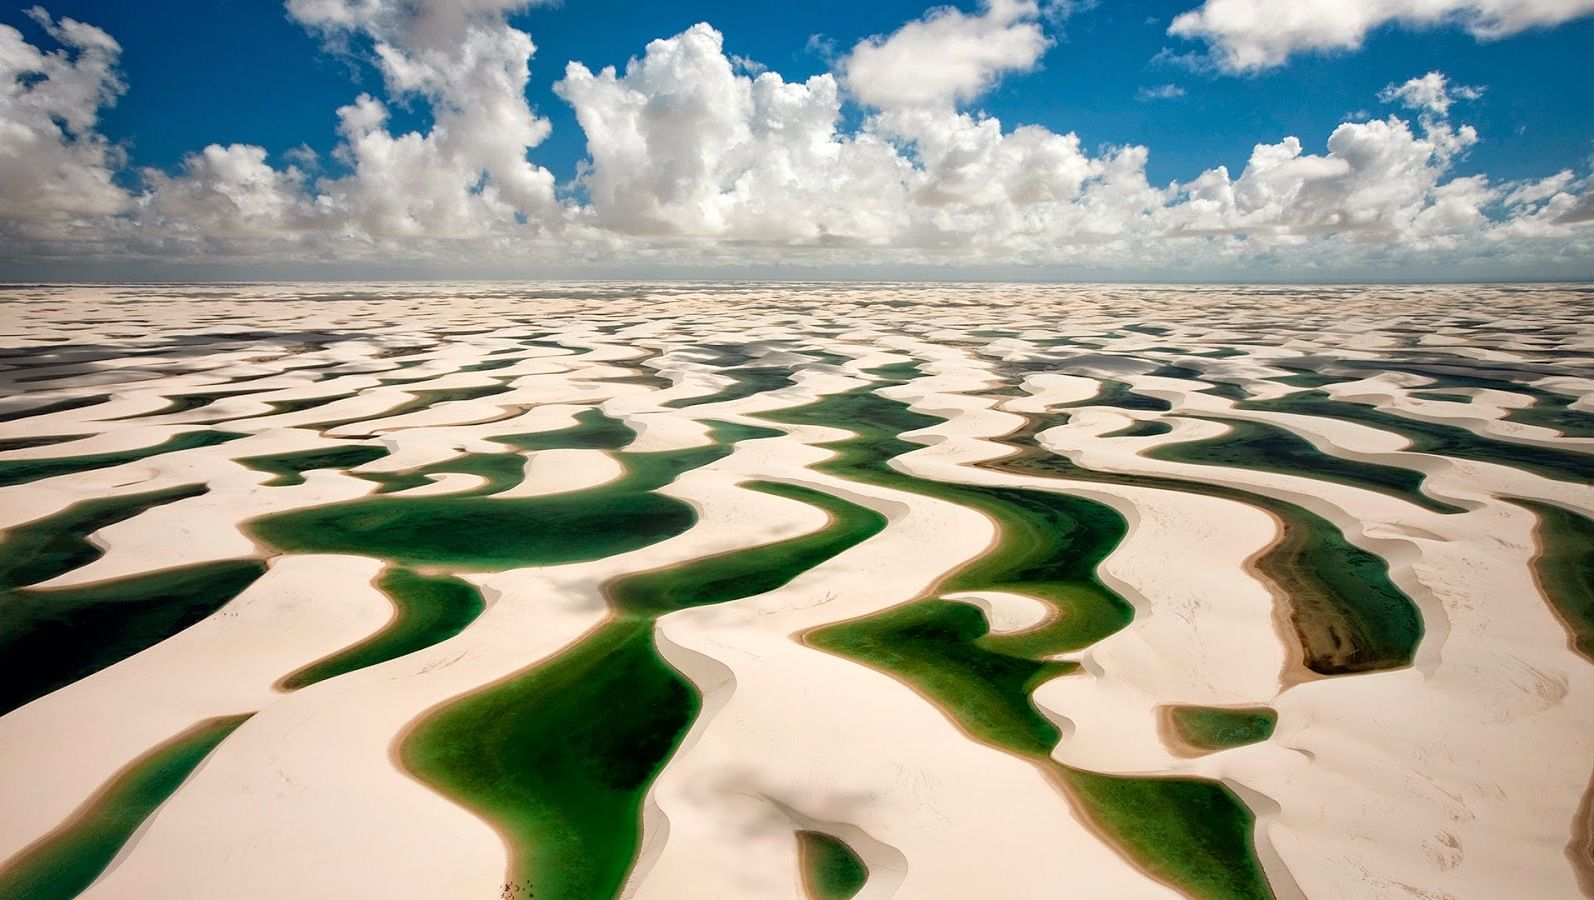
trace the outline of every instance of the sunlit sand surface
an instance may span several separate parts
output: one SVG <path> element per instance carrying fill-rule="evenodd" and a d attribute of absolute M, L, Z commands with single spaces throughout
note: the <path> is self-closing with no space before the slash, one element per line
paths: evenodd
<path fill-rule="evenodd" d="M 7 287 L 0 302 L 0 897 L 854 897 L 1575 897 L 1594 889 L 1594 289 L 1546 286 L 1304 288 L 962 285 L 293 285 Z"/>

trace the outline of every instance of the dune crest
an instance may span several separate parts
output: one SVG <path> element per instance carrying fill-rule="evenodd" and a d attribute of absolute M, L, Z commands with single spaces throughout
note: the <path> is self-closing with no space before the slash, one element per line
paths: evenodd
<path fill-rule="evenodd" d="M 92 896 L 1033 897 L 1056 891 L 1115 897 L 1575 896 L 1588 889 L 1594 714 L 1594 301 L 1585 289 L 1549 286 L 1346 288 L 890 285 L 482 285 L 6 287 L 12 319 L 0 345 L 0 841 L 0 887 Z"/>

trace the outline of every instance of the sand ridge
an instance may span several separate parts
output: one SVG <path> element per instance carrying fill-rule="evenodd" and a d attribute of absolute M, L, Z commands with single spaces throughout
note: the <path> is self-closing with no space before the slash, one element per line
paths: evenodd
<path fill-rule="evenodd" d="M 16 596 L 111 586 L 178 567 L 261 559 L 268 572 L 215 613 L 0 717 L 0 871 L 149 749 L 209 718 L 253 712 L 122 844 L 89 896 L 527 896 L 505 876 L 518 849 L 500 827 L 407 770 L 403 747 L 429 715 L 577 647 L 618 614 L 603 593 L 613 580 L 813 535 L 835 523 L 820 508 L 755 489 L 762 482 L 814 490 L 884 517 L 884 529 L 762 593 L 663 614 L 652 626 L 656 653 L 700 693 L 702 706 L 646 790 L 626 896 L 803 897 L 796 832 L 818 830 L 845 842 L 870 870 L 861 897 L 1038 897 L 1062 884 L 1085 896 L 1177 896 L 1029 761 L 977 740 L 898 671 L 821 650 L 804 636 L 932 596 L 944 577 L 999 546 L 997 520 L 957 503 L 823 471 L 859 423 L 781 424 L 781 413 L 872 392 L 916 417 L 889 469 L 927 483 L 1033 489 L 1103 505 L 1127 524 L 1095 575 L 1134 612 L 1126 626 L 1063 658 L 1078 667 L 1036 685 L 1027 700 L 1062 736 L 1051 757 L 1091 773 L 1214 779 L 1256 815 L 1250 839 L 1276 896 L 1576 896 L 1582 888 L 1568 855 L 1594 755 L 1594 669 L 1567 646 L 1574 619 L 1557 614 L 1527 499 L 1594 517 L 1594 300 L 1575 288 L 1353 288 L 886 285 L 479 285 L 14 288 L 5 297 L 29 315 L 2 340 L 0 414 L 0 541 L 68 518 L 84 504 L 197 486 L 205 490 L 66 537 L 92 548 Z M 479 588 L 486 606 L 462 631 L 427 647 L 290 692 L 281 678 L 391 627 L 396 609 L 375 582 L 398 563 L 379 554 L 282 552 L 250 531 L 254 520 L 346 504 L 523 504 L 572 516 L 605 503 L 650 464 L 668 470 L 653 492 L 687 511 L 683 527 L 600 559 L 502 567 L 416 566 L 424 574 L 450 572 Z M 1410 665 L 1328 677 L 1305 671 L 1287 617 L 1290 584 L 1272 584 L 1255 562 L 1282 534 L 1269 502 L 1308 510 L 1380 562 L 1423 621 Z M 1277 728 L 1262 742 L 1198 755 L 1171 743 L 1161 723 L 1168 705 L 1271 708 Z M 1167 448 L 1209 444 L 1248 426 L 1282 431 L 1308 452 L 1366 468 L 1176 460 Z M 1050 625 L 1054 613 L 1018 588 L 950 594 L 1006 638 Z M 1021 445 L 1091 471 L 1092 478 L 1016 473 L 991 466 Z M 530 517 L 528 534 L 574 527 Z M 86 325 L 74 312 L 92 303 L 105 313 Z M 1417 448 L 1403 427 L 1443 438 Z"/>

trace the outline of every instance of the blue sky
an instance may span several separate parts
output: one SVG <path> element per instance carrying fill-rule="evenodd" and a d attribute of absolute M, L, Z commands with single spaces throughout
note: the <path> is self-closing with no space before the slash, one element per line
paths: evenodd
<path fill-rule="evenodd" d="M 1206 42 L 1169 35 L 1171 20 L 1202 5 L 1196 0 L 1138 3 L 1101 1 L 1063 16 L 1020 11 L 1012 21 L 1043 30 L 1050 45 L 1029 65 L 994 64 L 989 88 L 959 110 L 999 118 L 1006 129 L 1038 124 L 1054 135 L 1077 134 L 1086 157 L 1105 160 L 1122 146 L 1146 147 L 1143 176 L 1155 188 L 1188 183 L 1221 165 L 1237 180 L 1256 146 L 1298 136 L 1306 154 L 1324 154 L 1328 135 L 1343 123 L 1400 115 L 1419 136 L 1418 111 L 1379 101 L 1379 91 L 1429 72 L 1442 72 L 1450 84 L 1483 88 L 1476 99 L 1456 99 L 1448 120 L 1476 128 L 1476 140 L 1443 160 L 1443 180 L 1484 175 L 1502 197 L 1512 185 L 1572 170 L 1566 203 L 1574 203 L 1594 153 L 1594 17 L 1578 14 L 1586 0 L 1558 0 L 1573 10 L 1551 27 L 1525 27 L 1499 39 L 1481 40 L 1455 22 L 1416 26 L 1396 22 L 1374 27 L 1356 48 L 1295 51 L 1281 64 L 1240 72 L 1169 57 L 1213 52 Z M 268 0 L 164 0 L 154 5 L 96 0 L 54 0 L 47 11 L 55 20 L 75 19 L 101 29 L 122 47 L 114 63 L 126 91 L 98 111 L 97 134 L 126 157 L 107 168 L 128 198 L 151 192 L 144 166 L 181 178 L 185 158 L 209 145 L 259 146 L 270 166 L 285 167 L 290 149 L 306 145 L 322 156 L 318 176 L 348 174 L 353 165 L 333 158 L 341 141 L 336 111 L 366 91 L 386 104 L 388 134 L 430 131 L 436 96 L 392 90 L 372 49 L 378 41 L 395 42 L 393 25 L 319 28 Z M 850 50 L 872 36 L 887 39 L 903 25 L 938 15 L 923 1 L 751 3 L 723 0 L 644 4 L 614 0 L 577 0 L 529 7 L 506 0 L 491 26 L 527 33 L 537 46 L 523 94 L 552 130 L 546 140 L 525 150 L 526 159 L 551 173 L 561 199 L 582 205 L 592 200 L 585 184 L 576 183 L 578 162 L 590 155 L 589 142 L 570 103 L 554 93 L 568 61 L 622 69 L 653 40 L 678 35 L 694 23 L 707 22 L 723 35 L 724 55 L 758 62 L 792 83 L 833 71 L 842 79 L 842 133 L 880 132 L 914 162 L 924 137 L 884 131 L 841 74 Z M 45 53 L 60 47 L 60 40 L 16 5 L 0 19 Z M 952 3 L 972 22 L 997 15 L 977 2 Z M 535 225 L 538 213 L 519 210 L 513 221 Z M 1175 97 L 1147 97 L 1171 84 Z M 122 233 L 148 231 L 144 223 L 132 223 Z"/>
<path fill-rule="evenodd" d="M 1457 29 L 1380 28 L 1361 51 L 1306 55 L 1277 70 L 1241 77 L 1197 73 L 1155 58 L 1164 47 L 1189 52 L 1192 44 L 1164 34 L 1169 20 L 1192 6 L 1189 2 L 1104 3 L 1067 21 L 1039 71 L 1008 77 L 981 105 L 1008 125 L 1035 124 L 1078 133 L 1087 145 L 1137 143 L 1151 148 L 1148 172 L 1154 184 L 1191 177 L 1214 164 L 1242 167 L 1253 145 L 1293 134 L 1319 146 L 1336 124 L 1355 112 L 1387 113 L 1375 96 L 1384 86 L 1437 68 L 1461 83 L 1487 86 L 1484 97 L 1468 106 L 1463 117 L 1484 136 L 1460 169 L 1522 179 L 1580 164 L 1594 152 L 1594 18 L 1482 44 Z M 105 116 L 105 133 L 128 142 L 138 163 L 173 168 L 186 153 L 211 142 L 257 143 L 278 154 L 302 143 L 325 153 L 337 143 L 333 111 L 362 89 L 376 89 L 382 78 L 366 60 L 321 53 L 318 41 L 275 4 L 258 0 L 161 0 L 159 16 L 142 4 L 96 0 L 55 0 L 49 10 L 103 27 L 125 47 L 122 62 L 130 90 Z M 553 125 L 551 138 L 532 155 L 565 182 L 587 150 L 571 109 L 551 91 L 568 60 L 621 67 L 650 41 L 706 21 L 725 33 L 728 51 L 760 62 L 794 80 L 827 71 L 829 62 L 810 47 L 810 36 L 821 35 L 843 49 L 870 35 L 887 33 L 928 8 L 917 0 L 883 0 L 867 4 L 818 0 L 801 3 L 689 2 L 641 4 L 624 0 L 570 0 L 562 5 L 529 9 L 510 18 L 538 43 L 528 96 Z M 1171 83 L 1186 89 L 1185 97 L 1154 101 L 1137 100 L 1139 89 Z M 423 109 L 397 121 L 418 125 L 427 119 Z M 18 11 L 7 22 L 31 25 Z"/>

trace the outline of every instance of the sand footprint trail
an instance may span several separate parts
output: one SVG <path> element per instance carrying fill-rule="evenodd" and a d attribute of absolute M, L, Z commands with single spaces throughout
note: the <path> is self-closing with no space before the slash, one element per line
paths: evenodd
<path fill-rule="evenodd" d="M 1589 816 L 1594 710 L 1594 338 L 1590 297 L 1565 288 L 1284 289 L 907 285 L 461 285 L 339 287 L 335 303 L 307 285 L 125 289 L 90 322 L 71 314 L 106 288 L 12 288 L 6 300 L 31 313 L 0 346 L 0 802 L 0 893 L 52 896 L 958 897 L 1099 896 L 1574 896 L 1594 885 Z"/>

